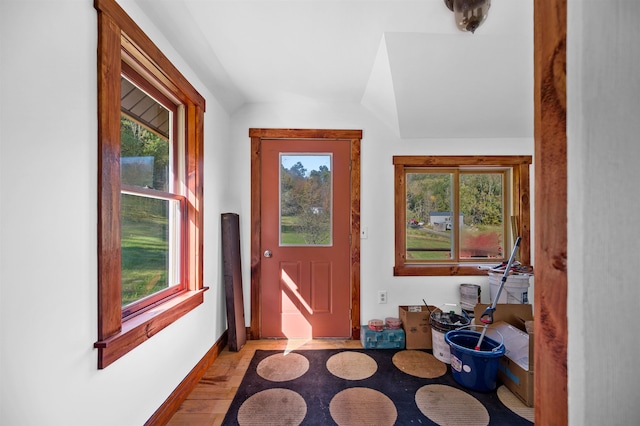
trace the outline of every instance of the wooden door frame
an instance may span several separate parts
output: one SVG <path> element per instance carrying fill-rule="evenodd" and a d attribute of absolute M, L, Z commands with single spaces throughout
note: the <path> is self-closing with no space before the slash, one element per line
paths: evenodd
<path fill-rule="evenodd" d="M 362 130 L 285 129 L 250 128 L 248 133 L 251 140 L 251 288 L 251 320 L 248 335 L 249 339 L 261 339 L 261 262 L 262 258 L 261 243 L 261 146 L 263 139 L 303 139 L 316 140 L 320 139 L 335 140 L 343 140 L 351 145 L 350 175 L 351 185 L 351 230 L 350 247 L 351 327 L 353 339 L 359 339 L 360 333 L 360 145 L 362 137 Z"/>
<path fill-rule="evenodd" d="M 542 425 L 567 425 L 568 421 L 567 350 L 568 343 L 567 318 L 567 142 L 566 131 L 566 64 L 567 0 L 534 0 L 534 155 L 535 177 L 535 257 L 534 318 L 535 322 L 534 343 L 534 392 L 535 422 Z"/>

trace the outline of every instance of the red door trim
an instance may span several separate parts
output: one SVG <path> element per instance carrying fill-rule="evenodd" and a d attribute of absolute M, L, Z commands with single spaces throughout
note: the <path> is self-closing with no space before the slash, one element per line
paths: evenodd
<path fill-rule="evenodd" d="M 352 339 L 359 339 L 360 333 L 360 186 L 360 146 L 362 135 L 362 130 L 292 129 L 267 129 L 251 128 L 248 133 L 251 140 L 251 282 L 251 320 L 248 335 L 248 339 L 259 339 L 261 335 L 261 285 L 260 281 L 261 271 L 261 243 L 260 239 L 261 219 L 261 145 L 263 139 L 321 139 L 344 140 L 350 141 L 351 147 L 351 241 L 350 245 L 351 259 L 350 279 L 351 283 L 351 315 Z"/>

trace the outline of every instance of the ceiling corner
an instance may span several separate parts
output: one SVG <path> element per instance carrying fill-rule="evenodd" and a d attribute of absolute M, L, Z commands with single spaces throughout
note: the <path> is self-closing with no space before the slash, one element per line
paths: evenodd
<path fill-rule="evenodd" d="M 400 132 L 399 125 L 395 94 L 386 43 L 384 33 L 381 39 L 376 57 L 365 89 L 360 103 L 390 128 L 399 136 Z"/>

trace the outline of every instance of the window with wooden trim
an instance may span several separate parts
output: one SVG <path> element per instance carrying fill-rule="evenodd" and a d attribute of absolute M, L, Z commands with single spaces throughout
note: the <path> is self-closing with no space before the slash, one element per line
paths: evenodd
<path fill-rule="evenodd" d="M 394 156 L 395 202 L 395 276 L 445 275 L 486 275 L 486 266 L 494 266 L 508 259 L 517 236 L 522 237 L 516 259 L 525 265 L 530 265 L 529 167 L 531 163 L 531 156 L 456 156 L 438 157 L 416 156 Z"/>
<path fill-rule="evenodd" d="M 114 0 L 95 0 L 95 7 L 98 12 L 98 170 L 98 340 L 94 345 L 98 350 L 98 369 L 106 367 L 203 302 L 202 259 L 203 218 L 202 189 L 203 119 L 206 101 L 201 96 Z"/>

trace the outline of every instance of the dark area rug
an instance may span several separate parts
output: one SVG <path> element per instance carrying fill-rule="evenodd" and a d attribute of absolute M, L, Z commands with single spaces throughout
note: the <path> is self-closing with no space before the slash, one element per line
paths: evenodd
<path fill-rule="evenodd" d="M 257 350 L 222 425 L 467 425 L 532 425 L 532 422 L 518 415 L 503 403 L 496 392 L 477 392 L 459 385 L 452 376 L 450 366 L 439 361 L 427 350 L 364 350 L 335 349 L 331 350 L 301 350 L 289 352 Z M 507 388 L 499 388 L 503 394 Z"/>

